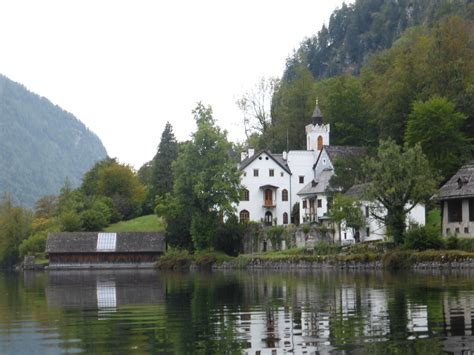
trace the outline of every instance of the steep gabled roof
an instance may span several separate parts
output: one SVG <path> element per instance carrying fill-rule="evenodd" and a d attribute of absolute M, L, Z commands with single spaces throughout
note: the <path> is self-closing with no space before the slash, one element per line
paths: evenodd
<path fill-rule="evenodd" d="M 99 233 L 95 232 L 64 232 L 62 233 L 50 233 L 47 238 L 46 253 L 93 253 L 102 252 L 97 250 L 98 244 L 98 237 Z M 163 233 L 155 232 L 122 232 L 116 233 L 116 241 L 114 250 L 107 250 L 107 252 L 164 252 L 166 247 L 165 242 L 165 237 Z"/>
<path fill-rule="evenodd" d="M 330 160 L 332 164 L 338 159 L 345 159 L 351 157 L 359 157 L 367 154 L 367 147 L 347 146 L 341 146 L 325 145 L 319 154 L 315 164 L 314 163 L 313 170 L 318 163 L 324 149 Z"/>
<path fill-rule="evenodd" d="M 333 170 L 324 170 L 320 175 L 317 180 L 313 180 L 300 190 L 296 195 L 303 196 L 313 195 L 325 193 L 326 190 L 329 184 L 330 179 L 333 174 Z"/>
<path fill-rule="evenodd" d="M 437 197 L 440 200 L 450 199 L 457 198 L 461 198 L 474 197 L 474 160 L 461 167 L 453 177 L 446 183 L 440 188 L 439 193 Z"/>
<path fill-rule="evenodd" d="M 359 200 L 364 198 L 364 191 L 366 188 L 368 184 L 366 183 L 364 184 L 358 184 L 354 185 L 346 191 L 345 195 Z"/>
<path fill-rule="evenodd" d="M 274 162 L 291 175 L 291 171 L 286 161 L 283 159 L 282 154 L 272 154 L 271 152 L 264 150 L 263 150 L 256 153 L 251 157 L 244 160 L 240 163 L 240 170 L 244 169 L 248 166 L 260 156 L 264 153 L 270 157 Z"/>

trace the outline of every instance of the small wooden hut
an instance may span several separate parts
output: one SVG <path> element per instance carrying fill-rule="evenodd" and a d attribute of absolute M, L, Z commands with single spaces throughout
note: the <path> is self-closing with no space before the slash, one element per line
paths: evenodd
<path fill-rule="evenodd" d="M 53 269 L 98 268 L 146 268 L 153 267 L 157 258 L 165 252 L 166 248 L 165 237 L 163 233 L 149 232 L 133 232 L 111 233 L 83 232 L 66 232 L 62 233 L 49 233 L 46 246 L 46 253 L 49 258 L 49 268 Z"/>

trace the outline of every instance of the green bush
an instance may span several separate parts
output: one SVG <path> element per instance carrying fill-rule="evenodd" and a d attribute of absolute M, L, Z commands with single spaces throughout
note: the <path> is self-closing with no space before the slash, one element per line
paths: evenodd
<path fill-rule="evenodd" d="M 404 237 L 404 243 L 403 245 L 404 249 L 415 250 L 421 251 L 429 249 L 434 249 L 436 250 L 444 248 L 444 243 L 438 232 L 436 228 L 428 226 L 415 226 L 405 232 Z"/>
<path fill-rule="evenodd" d="M 459 239 L 457 236 L 451 235 L 446 239 L 446 249 L 452 250 L 460 248 L 459 247 Z"/>
<path fill-rule="evenodd" d="M 81 215 L 80 220 L 81 218 L 82 229 L 86 231 L 100 231 L 108 225 L 106 217 L 98 210 L 91 209 L 84 211 Z"/>
<path fill-rule="evenodd" d="M 47 232 L 39 232 L 34 234 L 27 239 L 23 240 L 19 247 L 20 255 L 22 257 L 29 255 L 35 255 L 46 252 L 45 251 L 47 235 Z"/>
<path fill-rule="evenodd" d="M 318 255 L 331 255 L 339 253 L 341 251 L 341 247 L 335 244 L 330 243 L 323 241 L 319 241 L 321 242 L 316 243 L 314 249 L 314 253 Z"/>
<path fill-rule="evenodd" d="M 169 248 L 166 253 L 157 260 L 156 265 L 157 269 L 174 270 L 181 270 L 188 269 L 191 264 L 193 259 L 190 253 L 186 250 L 181 250 Z"/>
<path fill-rule="evenodd" d="M 219 225 L 213 242 L 213 246 L 215 250 L 221 251 L 229 255 L 236 256 L 243 250 L 243 238 L 246 226 L 243 224 L 238 222 L 237 216 L 231 215 L 225 223 Z"/>
<path fill-rule="evenodd" d="M 466 238 L 459 238 L 458 241 L 457 249 L 462 250 L 468 252 L 474 252 L 474 239 Z"/>
<path fill-rule="evenodd" d="M 389 252 L 384 255 L 382 260 L 384 268 L 394 270 L 409 269 L 413 263 L 412 253 L 408 251 L 400 251 L 398 250 L 396 251 Z"/>

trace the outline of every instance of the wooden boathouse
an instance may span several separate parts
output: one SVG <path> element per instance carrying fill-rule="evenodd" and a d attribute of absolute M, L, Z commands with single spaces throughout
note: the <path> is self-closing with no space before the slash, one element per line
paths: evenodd
<path fill-rule="evenodd" d="M 56 269 L 110 268 L 148 268 L 153 267 L 156 261 L 166 250 L 165 236 L 163 233 L 151 232 L 124 232 L 120 233 L 74 232 L 65 232 L 61 233 L 49 233 L 46 245 L 46 253 L 49 258 L 49 269 Z"/>

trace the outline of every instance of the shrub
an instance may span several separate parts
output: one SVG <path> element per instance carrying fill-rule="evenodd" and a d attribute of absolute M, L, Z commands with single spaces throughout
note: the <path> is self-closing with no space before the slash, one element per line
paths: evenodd
<path fill-rule="evenodd" d="M 466 238 L 458 238 L 458 242 L 457 249 L 459 249 L 468 252 L 474 252 L 474 239 Z"/>
<path fill-rule="evenodd" d="M 460 248 L 459 247 L 459 239 L 458 237 L 454 235 L 450 235 L 446 240 L 446 248 L 451 250 Z"/>
<path fill-rule="evenodd" d="M 382 259 L 384 268 L 394 270 L 409 269 L 413 263 L 412 253 L 408 251 L 393 251 L 385 254 Z"/>
<path fill-rule="evenodd" d="M 440 249 L 444 248 L 444 243 L 438 232 L 436 228 L 428 226 L 415 226 L 405 232 L 404 239 L 404 249 L 416 250 L 421 251 L 429 249 Z"/>
<path fill-rule="evenodd" d="M 176 270 L 181 270 L 188 269 L 191 264 L 192 260 L 192 256 L 190 254 L 187 250 L 180 250 L 171 248 L 166 251 L 166 253 L 157 260 L 156 265 L 157 269 Z"/>
<path fill-rule="evenodd" d="M 314 249 L 315 254 L 320 255 L 329 255 L 336 254 L 340 252 L 341 248 L 340 246 L 323 241 L 322 241 L 315 244 Z"/>
<path fill-rule="evenodd" d="M 81 222 L 83 230 L 88 231 L 99 231 L 108 225 L 107 219 L 101 212 L 97 210 L 90 209 L 85 211 L 81 214 Z"/>
<path fill-rule="evenodd" d="M 39 232 L 34 234 L 27 239 L 23 240 L 19 247 L 20 255 L 22 257 L 29 255 L 34 255 L 45 252 L 46 242 L 47 236 L 47 232 Z"/>
<path fill-rule="evenodd" d="M 215 250 L 221 251 L 229 255 L 237 256 L 243 249 L 242 242 L 243 244 L 243 238 L 246 226 L 243 224 L 238 222 L 237 216 L 231 215 L 225 223 L 219 225 L 213 242 L 213 246 Z"/>

